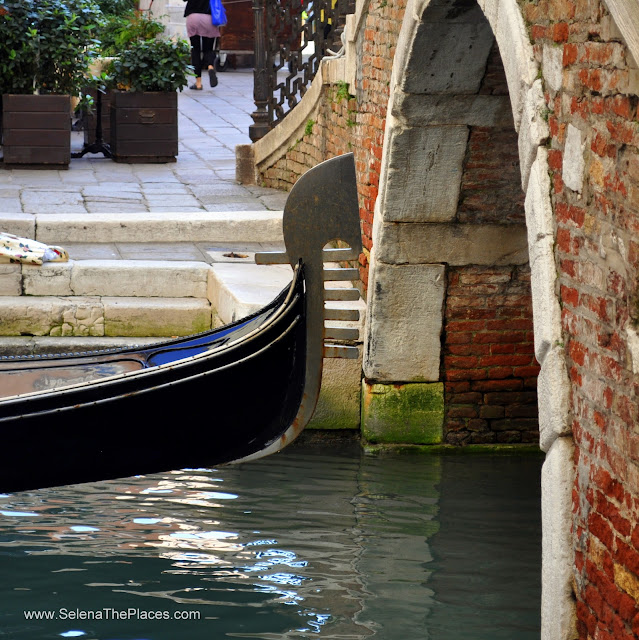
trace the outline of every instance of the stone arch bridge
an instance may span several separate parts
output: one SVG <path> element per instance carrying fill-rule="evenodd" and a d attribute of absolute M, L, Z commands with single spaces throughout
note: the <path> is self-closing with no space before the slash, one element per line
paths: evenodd
<path fill-rule="evenodd" d="M 316 162 L 351 150 L 355 153 L 365 251 L 359 262 L 367 298 L 362 427 L 368 437 L 378 441 L 446 442 L 453 444 L 538 441 L 546 456 L 542 474 L 543 556 L 542 635 L 543 639 L 630 638 L 639 636 L 639 440 L 636 391 L 639 369 L 637 270 L 639 259 L 639 5 L 633 0 L 358 0 L 355 14 L 347 17 L 345 57 L 324 63 L 303 101 L 278 127 L 240 154 L 253 180 L 285 189 Z M 398 425 L 415 424 L 408 436 Z"/>

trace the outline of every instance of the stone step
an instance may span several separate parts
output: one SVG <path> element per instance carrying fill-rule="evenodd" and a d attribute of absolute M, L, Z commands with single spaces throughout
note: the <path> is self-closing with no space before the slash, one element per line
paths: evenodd
<path fill-rule="evenodd" d="M 265 265 L 217 263 L 211 266 L 211 279 L 210 283 L 211 301 L 222 323 L 228 323 L 256 311 L 272 300 L 291 280 L 292 270 L 289 265 Z M 326 303 L 326 308 L 339 309 L 357 309 L 361 313 L 358 321 L 327 321 L 326 326 L 330 327 L 351 328 L 359 329 L 359 343 L 362 339 L 366 304 L 361 298 L 356 301 L 331 301 Z M 330 282 L 330 288 L 349 290 L 352 286 L 351 282 Z M 331 263 L 326 263 L 325 267 L 330 267 Z"/>
<path fill-rule="evenodd" d="M 290 265 L 256 265 L 249 262 L 252 254 L 231 252 L 234 258 L 226 258 L 227 252 L 220 257 L 221 262 L 153 260 L 95 259 L 72 260 L 64 263 L 46 263 L 41 266 L 0 264 L 0 335 L 85 335 L 106 336 L 183 335 L 208 328 L 213 324 L 232 322 L 258 310 L 270 302 L 291 281 L 292 271 Z M 331 302 L 326 305 L 335 309 L 354 308 L 360 310 L 360 321 L 326 322 L 329 327 L 362 328 L 365 304 L 361 300 L 357 302 Z M 351 282 L 332 282 L 331 287 L 349 289 Z M 183 330 L 179 326 L 181 314 L 195 313 L 195 318 L 185 317 Z M 209 259 L 217 259 L 217 252 L 208 252 Z M 209 322 L 202 322 L 202 313 L 208 314 Z M 141 325 L 138 329 L 132 324 L 137 321 Z"/>
<path fill-rule="evenodd" d="M 0 336 L 80 336 L 84 337 L 179 336 L 205 331 L 214 325 L 214 313 L 209 301 L 201 298 L 164 298 L 78 296 L 65 297 L 59 296 L 1 296 L 0 301 Z"/>
<path fill-rule="evenodd" d="M 76 243 L 145 242 L 193 242 L 230 243 L 279 243 L 283 242 L 282 229 L 282 211 L 223 211 L 225 212 L 133 213 L 84 214 L 63 213 L 47 214 L 0 214 L 0 227 L 3 231 L 49 244 L 62 245 L 70 241 Z"/>
<path fill-rule="evenodd" d="M 41 266 L 27 265 L 0 265 L 0 293 L 4 295 L 45 296 L 89 296 L 163 298 L 208 298 L 210 271 L 208 263 L 195 261 L 122 260 L 72 260 L 63 263 L 47 262 Z"/>
<path fill-rule="evenodd" d="M 88 260 L 68 263 L 46 263 L 41 267 L 27 267 L 23 265 L 1 265 L 0 271 L 27 272 L 27 290 L 45 293 L 47 281 L 65 289 L 98 291 L 98 284 L 113 295 L 0 295 L 0 353 L 7 355 L 53 353 L 101 349 L 155 342 L 164 336 L 185 335 L 205 330 L 220 323 L 231 322 L 257 310 L 269 302 L 291 281 L 291 268 L 286 265 L 267 266 L 244 263 L 167 262 L 112 260 Z M 358 429 L 360 420 L 361 355 L 353 360 L 325 358 L 322 388 L 315 415 L 308 428 L 331 429 Z M 358 327 L 361 342 L 365 303 L 361 300 L 356 303 L 327 302 L 333 308 L 359 308 L 359 322 L 341 322 L 340 326 Z M 118 294 L 134 291 L 144 294 L 143 286 L 148 286 L 150 291 L 206 295 L 201 297 L 122 296 Z M 332 286 L 351 286 L 346 281 Z"/>

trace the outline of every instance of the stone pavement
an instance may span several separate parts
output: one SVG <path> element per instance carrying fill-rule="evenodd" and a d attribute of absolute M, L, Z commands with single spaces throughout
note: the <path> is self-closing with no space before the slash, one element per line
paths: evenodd
<path fill-rule="evenodd" d="M 99 155 L 88 155 L 80 159 L 73 159 L 68 170 L 3 169 L 0 163 L 0 215 L 3 220 L 16 214 L 90 214 L 155 212 L 162 213 L 281 210 L 287 195 L 281 192 L 256 186 L 242 186 L 235 183 L 235 145 L 250 143 L 248 128 L 252 121 L 250 114 L 254 110 L 253 95 L 253 72 L 249 68 L 219 72 L 219 85 L 214 89 L 209 88 L 206 76 L 203 91 L 185 90 L 179 94 L 179 153 L 176 164 L 130 164 L 116 163 Z M 82 140 L 79 133 L 74 141 L 74 151 L 81 148 Z"/>

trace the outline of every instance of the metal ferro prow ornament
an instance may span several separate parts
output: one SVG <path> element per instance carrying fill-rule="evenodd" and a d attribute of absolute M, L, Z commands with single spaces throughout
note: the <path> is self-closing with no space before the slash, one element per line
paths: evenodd
<path fill-rule="evenodd" d="M 303 174 L 292 188 L 284 207 L 283 226 L 286 253 L 256 253 L 256 262 L 263 264 L 289 263 L 293 268 L 301 260 L 305 269 L 307 339 L 304 396 L 297 415 L 292 425 L 279 442 L 272 444 L 274 452 L 296 437 L 310 421 L 318 399 L 321 385 L 323 359 L 332 348 L 324 345 L 327 334 L 325 319 L 330 319 L 324 305 L 326 299 L 358 300 L 360 293 L 355 289 L 325 289 L 324 280 L 359 280 L 358 269 L 324 270 L 324 261 L 349 261 L 358 259 L 362 247 L 354 157 L 349 153 L 323 162 Z M 342 347 L 331 357 L 357 357 L 357 348 Z M 328 243 L 339 240 L 347 244 L 347 249 L 324 249 Z M 360 316 L 354 311 L 351 320 Z"/>

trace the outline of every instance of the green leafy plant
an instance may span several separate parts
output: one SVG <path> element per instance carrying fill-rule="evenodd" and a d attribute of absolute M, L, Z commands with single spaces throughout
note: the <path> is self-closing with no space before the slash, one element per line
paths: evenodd
<path fill-rule="evenodd" d="M 117 16 L 122 16 L 134 10 L 136 5 L 135 0 L 96 0 L 103 14 Z"/>
<path fill-rule="evenodd" d="M 106 15 L 99 31 L 100 47 L 101 55 L 107 57 L 115 56 L 135 43 L 156 38 L 164 32 L 165 26 L 160 22 L 152 18 L 148 12 L 130 11 L 123 14 Z"/>
<path fill-rule="evenodd" d="M 77 95 L 85 81 L 87 69 L 97 48 L 96 30 L 102 15 L 98 6 L 93 0 L 0 0 L 0 93 L 18 93 L 23 94 L 40 93 Z"/>
<path fill-rule="evenodd" d="M 313 128 L 315 124 L 315 120 L 309 119 L 306 123 L 304 131 L 304 136 L 307 136 L 312 134 Z"/>
<path fill-rule="evenodd" d="M 334 95 L 334 101 L 338 104 L 345 100 L 347 101 L 355 97 L 354 95 L 350 94 L 349 89 L 349 83 L 340 80 L 336 84 L 337 88 Z"/>
<path fill-rule="evenodd" d="M 118 89 L 131 91 L 170 91 L 181 90 L 187 84 L 187 75 L 191 70 L 190 63 L 190 50 L 188 44 L 182 40 L 153 39 L 132 44 L 108 65 L 107 72 L 113 83 Z"/>

